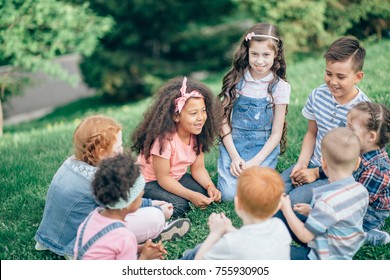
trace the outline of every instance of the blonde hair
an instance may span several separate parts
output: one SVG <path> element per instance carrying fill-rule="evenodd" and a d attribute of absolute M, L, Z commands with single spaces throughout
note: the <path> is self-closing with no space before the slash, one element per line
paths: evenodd
<path fill-rule="evenodd" d="M 121 130 L 121 126 L 114 120 L 112 118 L 101 115 L 94 115 L 84 119 L 78 126 L 75 131 L 73 137 L 74 154 L 77 159 L 89 164 L 95 167 L 101 160 L 102 151 L 109 151 L 115 143 L 117 134 Z"/>
<path fill-rule="evenodd" d="M 353 171 L 355 167 L 359 157 L 360 153 L 360 143 L 359 139 L 356 134 L 347 128 L 339 128 L 341 127 L 330 130 L 324 137 L 321 144 L 321 148 L 322 156 L 326 161 L 331 168 L 335 168 Z"/>
<path fill-rule="evenodd" d="M 264 219 L 273 215 L 277 209 L 279 205 L 281 197 L 285 190 L 283 181 L 281 176 L 273 168 L 256 166 L 244 170 L 238 179 L 237 190 L 237 198 L 243 210 L 257 218 Z"/>

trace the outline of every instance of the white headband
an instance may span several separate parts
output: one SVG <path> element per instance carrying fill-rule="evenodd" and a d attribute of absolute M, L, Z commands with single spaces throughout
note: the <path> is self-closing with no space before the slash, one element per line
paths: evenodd
<path fill-rule="evenodd" d="M 245 38 L 245 41 L 249 41 L 253 38 L 251 37 L 260 37 L 272 39 L 277 40 L 275 41 L 279 42 L 279 39 L 275 37 L 270 35 L 266 35 L 256 34 L 253 32 L 249 33 L 248 33 Z"/>
<path fill-rule="evenodd" d="M 128 195 L 128 199 L 126 200 L 120 198 L 118 202 L 117 202 L 112 205 L 106 205 L 107 208 L 115 210 L 118 210 L 126 208 L 136 199 L 143 190 L 145 185 L 145 180 L 141 173 L 140 175 L 136 180 L 132 187 L 129 190 Z"/>

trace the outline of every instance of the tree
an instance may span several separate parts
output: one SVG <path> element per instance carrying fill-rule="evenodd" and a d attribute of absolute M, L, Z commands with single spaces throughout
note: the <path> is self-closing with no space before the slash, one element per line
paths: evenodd
<path fill-rule="evenodd" d="M 0 61 L 11 66 L 10 71 L 0 74 L 0 136 L 3 131 L 3 116 L 1 102 L 9 95 L 17 94 L 25 81 L 25 77 L 15 74 L 17 73 L 42 71 L 53 77 L 60 78 L 70 82 L 75 82 L 75 78 L 67 73 L 59 64 L 55 64 L 52 59 L 59 55 L 76 52 L 87 55 L 92 53 L 102 36 L 111 28 L 113 21 L 108 17 L 97 16 L 89 7 L 88 3 L 78 5 L 56 0 L 0 0 Z"/>
<path fill-rule="evenodd" d="M 235 8 L 231 0 L 210 1 L 206 0 L 190 0 L 186 1 L 170 0 L 130 0 L 126 1 L 118 0 L 90 0 L 91 8 L 102 15 L 109 15 L 116 21 L 116 27 L 101 40 L 101 44 L 91 56 L 85 57 L 80 66 L 84 80 L 87 84 L 108 98 L 121 101 L 141 98 L 148 95 L 161 81 L 176 75 L 184 75 L 201 67 L 206 63 L 219 67 L 221 60 L 226 59 L 223 54 L 229 51 L 232 45 L 231 41 L 226 40 L 233 34 L 237 34 L 236 41 L 241 35 L 242 31 L 230 25 L 226 28 L 222 28 L 216 33 L 217 28 Z M 214 50 L 218 44 L 219 52 Z M 81 0 L 72 0 L 77 2 Z"/>

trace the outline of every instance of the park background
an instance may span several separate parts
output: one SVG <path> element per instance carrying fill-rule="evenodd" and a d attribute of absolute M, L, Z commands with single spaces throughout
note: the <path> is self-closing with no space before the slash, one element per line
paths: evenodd
<path fill-rule="evenodd" d="M 36 83 L 31 73 L 39 74 L 43 73 L 76 86 L 81 82 L 58 64 L 58 56 L 76 54 L 80 56 L 80 71 L 82 80 L 92 94 L 55 109 L 44 117 L 17 124 L 3 125 L 3 111 L 0 110 L 0 183 L 0 260 L 62 259 L 53 253 L 35 251 L 33 238 L 42 216 L 48 186 L 56 170 L 72 152 L 72 134 L 80 120 L 87 115 L 99 113 L 113 117 L 123 125 L 125 147 L 130 147 L 129 136 L 140 120 L 143 113 L 152 100 L 152 95 L 168 78 L 186 75 L 205 82 L 217 95 L 220 91 L 223 74 L 229 69 L 236 44 L 246 29 L 256 22 L 270 22 L 278 27 L 284 43 L 287 65 L 287 78 L 292 87 L 291 101 L 288 116 L 288 149 L 280 158 L 277 170 L 281 171 L 296 161 L 307 126 L 301 112 L 308 95 L 314 88 L 323 83 L 324 67 L 323 53 L 332 41 L 342 35 L 353 35 L 360 39 L 367 52 L 364 70 L 365 76 L 359 86 L 373 101 L 390 105 L 390 4 L 385 0 L 319 0 L 315 1 L 297 0 L 261 1 L 257 0 L 183 1 L 168 0 L 164 1 L 145 0 L 141 1 L 99 0 L 88 1 L 72 0 L 64 1 L 46 0 L 0 1 L 0 65 L 6 65 L 7 71 L 0 72 L 0 109 L 17 96 L 21 95 Z M 166 243 L 170 259 L 177 259 L 183 251 L 202 241 L 208 232 L 206 221 L 211 212 L 225 212 L 237 227 L 241 224 L 231 203 L 214 204 L 204 211 L 194 209 L 187 213 L 193 224 L 190 234 L 176 241 Z M 363 246 L 354 259 L 390 259 L 390 245 L 378 247 Z M 206 157 L 206 166 L 215 182 L 218 151 L 215 147 Z M 53 88 L 52 95 L 65 94 L 58 88 Z M 390 219 L 384 227 L 390 232 Z"/>

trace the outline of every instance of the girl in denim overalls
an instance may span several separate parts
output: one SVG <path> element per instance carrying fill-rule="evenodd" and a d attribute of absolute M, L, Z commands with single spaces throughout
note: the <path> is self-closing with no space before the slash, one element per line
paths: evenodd
<path fill-rule="evenodd" d="M 278 34 L 275 26 L 264 23 L 258 23 L 249 29 L 244 35 L 234 56 L 233 66 L 223 79 L 222 91 L 219 95 L 222 101 L 223 109 L 223 122 L 221 132 L 220 156 L 218 162 L 218 188 L 222 193 L 222 201 L 232 201 L 235 195 L 237 179 L 245 168 L 253 166 L 268 166 L 275 169 L 280 152 L 284 152 L 286 141 L 286 127 L 285 118 L 290 95 L 290 86 L 286 81 L 286 65 L 284 57 L 283 44 Z"/>

